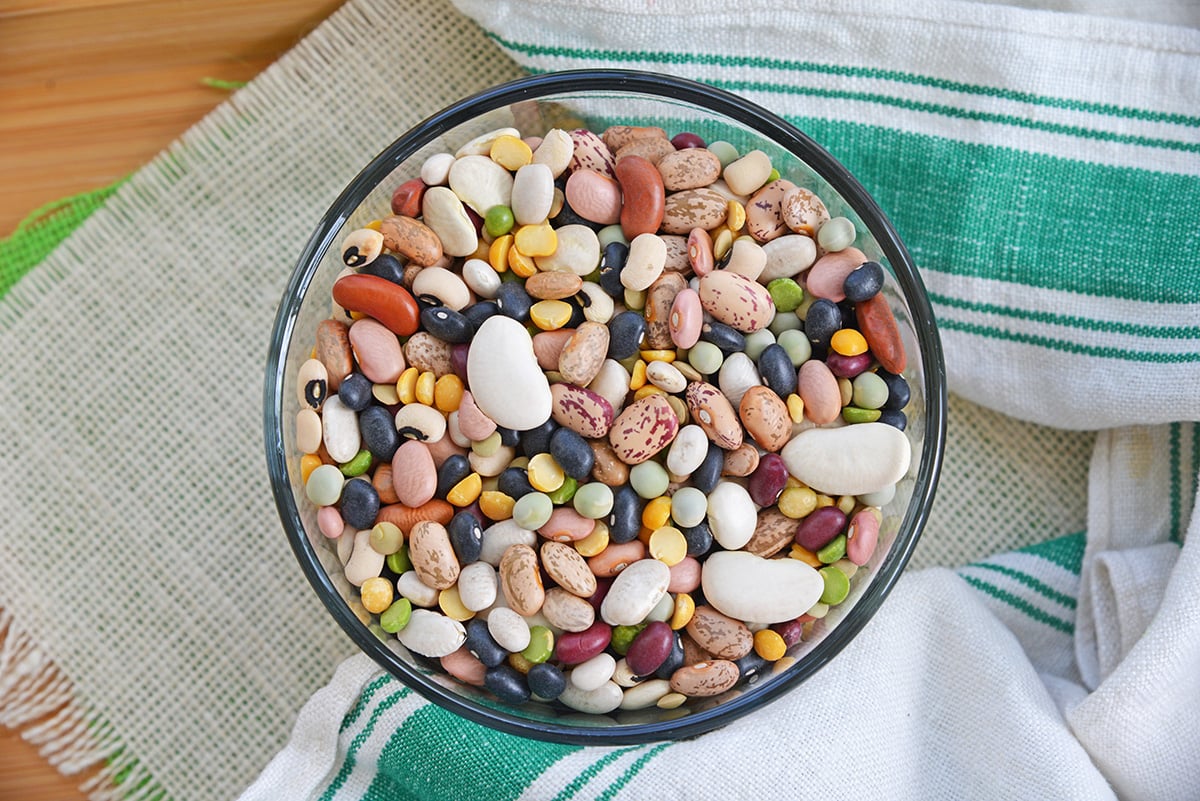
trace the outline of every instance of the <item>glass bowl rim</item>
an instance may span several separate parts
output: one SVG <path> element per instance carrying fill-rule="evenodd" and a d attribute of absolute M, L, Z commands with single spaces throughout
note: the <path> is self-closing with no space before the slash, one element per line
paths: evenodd
<path fill-rule="evenodd" d="M 854 638 L 890 593 L 917 544 L 929 514 L 938 481 L 944 449 L 947 408 L 943 354 L 930 301 L 916 267 L 887 216 L 856 178 L 821 145 L 787 121 L 745 98 L 701 82 L 665 74 L 623 69 L 581 69 L 535 74 L 499 84 L 455 102 L 418 123 L 384 149 L 353 178 L 321 218 L 303 250 L 282 297 L 271 332 L 264 390 L 264 434 L 268 471 L 277 510 L 296 559 L 324 606 L 354 643 L 384 669 L 431 702 L 472 722 L 522 737 L 573 745 L 625 745 L 696 736 L 735 720 L 795 688 L 821 669 Z M 422 146 L 477 116 L 520 101 L 616 92 L 687 103 L 699 109 L 719 114 L 747 127 L 805 162 L 860 216 L 891 265 L 909 312 L 921 356 L 925 401 L 925 437 L 913 491 L 896 540 L 853 610 L 784 676 L 708 708 L 676 719 L 644 723 L 585 726 L 533 719 L 473 702 L 433 681 L 393 652 L 356 617 L 324 570 L 308 538 L 291 488 L 283 442 L 284 362 L 303 298 L 324 256 L 349 217 L 374 188 Z"/>

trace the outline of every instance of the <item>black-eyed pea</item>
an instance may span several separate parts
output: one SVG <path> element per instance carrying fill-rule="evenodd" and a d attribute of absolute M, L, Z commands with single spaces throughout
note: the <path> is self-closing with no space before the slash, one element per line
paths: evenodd
<path fill-rule="evenodd" d="M 425 442 L 437 442 L 445 435 L 447 426 L 446 419 L 437 409 L 421 404 L 410 404 L 401 407 L 397 412 L 395 418 L 395 425 L 402 439 L 413 439 Z"/>
<path fill-rule="evenodd" d="M 384 245 L 384 236 L 379 231 L 371 228 L 361 228 L 350 233 L 342 240 L 341 249 L 341 256 L 343 261 L 348 267 L 357 268 L 374 261 L 381 253 Z"/>

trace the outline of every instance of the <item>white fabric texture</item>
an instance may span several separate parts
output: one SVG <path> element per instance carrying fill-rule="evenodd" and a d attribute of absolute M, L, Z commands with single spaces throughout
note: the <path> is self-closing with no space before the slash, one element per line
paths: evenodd
<path fill-rule="evenodd" d="M 131 180 L 70 239 L 0 301 L 0 486 L 0 721 L 24 729 L 68 771 L 106 760 L 95 795 L 203 799 L 256 798 L 362 797 L 387 774 L 422 774 L 383 746 L 430 718 L 483 749 L 490 743 L 378 676 L 318 604 L 289 552 L 270 499 L 261 446 L 261 372 L 274 308 L 301 247 L 329 202 L 366 161 L 415 122 L 467 93 L 521 74 L 495 37 L 557 45 L 680 50 L 693 40 L 747 53 L 792 52 L 828 63 L 934 70 L 955 80 L 1158 110 L 1167 120 L 1114 117 L 1088 158 L 1098 165 L 1196 175 L 1195 135 L 1170 119 L 1197 113 L 1198 40 L 1194 30 L 960 2 L 762 4 L 677 3 L 459 3 L 494 39 L 448 4 L 355 0 Z M 1118 299 L 941 272 L 925 275 L 954 328 L 943 328 L 952 392 L 946 475 L 910 572 L 858 640 L 801 690 L 729 728 L 685 744 L 564 756 L 524 788 L 525 798 L 550 798 L 578 783 L 576 797 L 683 798 L 780 794 L 817 798 L 852 792 L 890 798 L 1194 799 L 1199 786 L 1200 560 L 1193 506 L 1196 434 L 1178 421 L 1200 419 L 1195 361 L 1164 361 L 1154 371 L 1095 355 L 1132 347 L 1182 353 L 1192 340 L 1161 336 L 1200 322 L 1196 304 Z M 789 99 L 742 89 L 749 98 L 827 120 L 862 119 L 922 137 L 944 136 L 1069 159 L 1053 126 L 1096 123 L 1094 110 L 1035 106 L 1010 97 L 955 97 L 984 116 L 940 118 L 918 104 L 948 102 L 944 87 L 889 87 L 905 102 L 881 109 L 847 92 L 876 92 L 887 77 L 834 73 L 822 77 L 830 94 Z M 403 751 L 448 769 L 466 798 L 471 771 L 435 738 L 414 736 Z M 1082 575 L 1039 545 L 1088 530 Z M 973 327 L 1017 331 L 1009 308 L 1027 309 L 1036 342 L 973 337 Z M 602 57 L 512 53 L 530 70 L 598 64 Z M 722 78 L 714 66 L 625 62 L 620 65 Z M 764 746 L 763 731 L 789 731 L 787 758 Z M 988 114 L 1037 119 L 1039 127 L 988 125 Z M 1140 150 L 1127 137 L 1171 139 L 1183 146 Z M 882 199 L 889 209 L 921 194 L 917 187 Z M 1066 317 L 1113 323 L 1092 329 L 1063 325 Z M 824 32 L 817 38 L 795 20 L 807 12 Z M 515 759 L 533 747 L 505 739 Z"/>

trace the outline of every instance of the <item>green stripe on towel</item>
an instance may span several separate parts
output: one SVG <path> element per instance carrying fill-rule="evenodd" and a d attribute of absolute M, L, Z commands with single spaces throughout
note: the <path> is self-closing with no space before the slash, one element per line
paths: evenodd
<path fill-rule="evenodd" d="M 959 574 L 963 579 L 971 586 L 989 596 L 1025 614 L 1035 620 L 1069 635 L 1074 635 L 1074 623 L 1050 614 L 1038 608 L 1027 601 L 1003 589 L 977 578 Z"/>
<path fill-rule="evenodd" d="M 488 33 L 501 47 L 526 56 L 544 56 L 592 60 L 602 60 L 623 63 L 644 62 L 664 64 L 693 64 L 725 67 L 767 69 L 894 82 L 972 95 L 1113 117 L 1200 127 L 1200 117 L 1049 96 L 991 86 L 973 84 L 900 71 L 848 65 L 835 65 L 785 59 L 704 53 L 679 53 L 659 51 L 628 51 L 559 47 L 516 42 Z"/>
<path fill-rule="evenodd" d="M 969 567 L 993 571 L 1012 579 L 1040 594 L 1053 602 L 1072 610 L 1076 609 L 1077 603 L 1075 598 L 1057 590 L 1034 577 L 1028 574 L 1009 567 L 984 561 L 972 563 Z"/>
<path fill-rule="evenodd" d="M 490 801 L 504 801 L 518 798 L 525 788 L 553 764 L 581 747 L 530 740 L 494 731 L 466 721 L 434 705 L 427 705 L 410 715 L 391 736 L 380 754 L 377 773 L 364 797 L 367 801 L 440 801 L 457 801 L 464 798 L 486 798 Z M 454 767 L 452 775 L 442 768 Z"/>

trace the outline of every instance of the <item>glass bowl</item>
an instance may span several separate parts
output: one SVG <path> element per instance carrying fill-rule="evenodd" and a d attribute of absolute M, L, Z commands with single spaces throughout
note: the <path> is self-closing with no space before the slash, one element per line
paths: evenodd
<path fill-rule="evenodd" d="M 918 540 L 933 501 L 943 450 L 946 410 L 944 366 L 939 338 L 923 282 L 892 225 L 857 180 L 822 147 L 778 116 L 738 96 L 690 80 L 633 71 L 587 70 L 536 75 L 495 87 L 449 106 L 406 132 L 355 176 L 317 225 L 283 294 L 272 331 L 265 387 L 265 438 L 269 473 L 282 525 L 300 566 L 331 615 L 363 652 L 427 699 L 471 721 L 521 736 L 573 744 L 614 745 L 695 736 L 747 714 L 802 684 L 846 646 L 874 614 L 896 582 Z M 417 175 L 429 155 L 455 151 L 473 137 L 503 127 L 516 127 L 524 137 L 539 136 L 550 128 L 604 130 L 609 124 L 662 126 L 669 135 L 692 131 L 708 142 L 726 141 L 742 152 L 764 150 L 781 176 L 820 195 L 830 214 L 853 222 L 856 246 L 885 269 L 883 293 L 897 321 L 908 356 L 904 375 L 910 388 L 905 434 L 911 446 L 911 464 L 881 511 L 882 523 L 873 556 L 856 572 L 847 598 L 805 627 L 803 638 L 789 647 L 786 660 L 762 665 L 738 686 L 713 697 L 688 699 L 682 706 L 583 714 L 560 703 L 537 700 L 510 706 L 483 688 L 465 684 L 440 671 L 436 660 L 411 654 L 362 607 L 358 588 L 346 581 L 334 541 L 321 533 L 303 485 L 295 422 L 299 408 L 297 370 L 312 354 L 317 323 L 331 315 L 331 286 L 345 268 L 339 244 L 346 234 L 389 214 L 393 190 Z"/>

